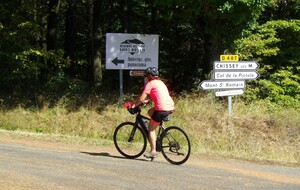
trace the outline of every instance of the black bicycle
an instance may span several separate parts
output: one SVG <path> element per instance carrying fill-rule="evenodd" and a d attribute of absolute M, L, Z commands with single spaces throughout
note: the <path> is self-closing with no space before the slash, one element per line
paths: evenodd
<path fill-rule="evenodd" d="M 114 143 L 116 148 L 121 154 L 127 158 L 133 159 L 138 157 L 142 155 L 145 151 L 147 147 L 148 132 L 147 128 L 147 124 L 151 118 L 146 117 L 141 114 L 140 106 L 136 106 L 138 107 L 126 109 L 132 114 L 136 114 L 135 122 L 124 122 L 117 126 L 114 133 Z M 188 136 L 186 132 L 182 129 L 176 126 L 165 127 L 164 122 L 169 120 L 169 116 L 160 123 L 158 132 L 157 137 L 156 146 L 157 152 L 161 152 L 165 159 L 172 164 L 179 165 L 183 164 L 189 159 L 191 151 L 191 144 Z M 153 161 L 153 158 L 150 159 Z"/>

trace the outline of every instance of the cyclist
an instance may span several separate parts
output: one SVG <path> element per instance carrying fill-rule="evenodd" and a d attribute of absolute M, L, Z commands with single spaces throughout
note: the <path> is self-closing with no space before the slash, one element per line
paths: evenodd
<path fill-rule="evenodd" d="M 167 87 L 159 78 L 159 72 L 157 68 L 153 67 L 148 67 L 144 72 L 144 77 L 146 78 L 147 82 L 141 95 L 137 101 L 133 104 L 132 108 L 142 103 L 146 103 L 150 100 L 146 100 L 149 94 L 151 99 L 154 103 L 154 108 L 149 109 L 148 113 L 151 118 L 148 128 L 149 133 L 148 138 L 150 145 L 151 149 L 149 153 L 145 153 L 144 156 L 147 158 L 153 158 L 157 157 L 156 148 L 156 135 L 155 131 L 158 126 L 162 120 L 170 114 L 172 114 L 174 110 L 174 102 L 170 96 Z"/>

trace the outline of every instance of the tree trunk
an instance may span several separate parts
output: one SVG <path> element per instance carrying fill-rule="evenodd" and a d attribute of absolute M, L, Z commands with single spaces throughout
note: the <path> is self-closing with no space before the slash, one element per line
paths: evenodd
<path fill-rule="evenodd" d="M 102 75 L 102 62 L 101 57 L 102 59 L 101 49 L 101 45 L 100 47 L 101 42 L 101 38 L 103 35 L 101 26 L 103 25 L 99 24 L 104 22 L 102 18 L 101 19 L 102 4 L 102 0 L 95 0 L 94 3 L 94 39 L 95 45 L 94 47 L 95 51 L 94 58 L 94 74 L 95 84 L 97 85 L 101 84 L 103 76 Z"/>
<path fill-rule="evenodd" d="M 48 13 L 46 39 L 46 47 L 47 51 L 54 50 L 58 49 L 57 48 L 57 38 L 58 40 L 57 32 L 58 16 L 56 12 L 56 10 L 58 6 L 59 0 L 50 0 L 48 6 Z M 42 67 L 41 70 L 41 79 L 45 81 L 46 81 L 49 75 L 49 73 L 53 72 L 54 68 L 54 67 L 53 63 L 48 60 L 45 60 L 45 67 Z"/>
<path fill-rule="evenodd" d="M 57 48 L 57 32 L 58 16 L 56 12 L 56 8 L 57 10 L 59 0 L 50 0 L 48 6 L 48 11 L 49 17 L 48 15 L 47 30 L 47 50 L 56 50 Z"/>
<path fill-rule="evenodd" d="M 122 16 L 122 21 L 121 19 L 122 24 L 123 32 L 126 33 L 130 32 L 129 13 L 130 13 L 129 9 L 128 0 L 121 0 L 120 5 L 122 9 L 123 7 Z"/>
<path fill-rule="evenodd" d="M 87 59 L 88 64 L 87 69 L 87 80 L 91 82 L 93 82 L 95 81 L 94 74 L 95 73 L 94 68 L 94 32 L 93 27 L 94 27 L 93 23 L 94 11 L 94 0 L 89 0 L 87 1 L 88 3 L 88 42 Z"/>
<path fill-rule="evenodd" d="M 151 33 L 156 34 L 158 33 L 158 22 L 157 18 L 158 18 L 159 11 L 157 7 L 158 6 L 155 6 L 152 0 L 148 0 L 149 6 L 150 4 L 151 14 L 151 22 L 150 20 L 151 24 L 150 22 L 151 26 Z"/>
<path fill-rule="evenodd" d="M 67 73 L 71 76 L 75 76 L 76 56 L 76 44 L 77 40 L 76 36 L 77 32 L 77 11 L 76 0 L 75 2 L 72 0 L 68 0 L 68 8 L 66 12 L 65 33 L 65 47 L 64 45 L 65 51 L 64 58 L 68 58 L 70 61 L 70 66 L 67 70 Z"/>

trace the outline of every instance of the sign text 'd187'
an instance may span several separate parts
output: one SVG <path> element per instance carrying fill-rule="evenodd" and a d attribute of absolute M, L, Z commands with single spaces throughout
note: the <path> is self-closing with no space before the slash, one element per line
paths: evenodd
<path fill-rule="evenodd" d="M 158 48 L 159 42 L 158 35 L 149 35 L 121 33 L 106 33 L 106 69 L 129 70 L 144 70 L 149 67 L 158 67 Z"/>

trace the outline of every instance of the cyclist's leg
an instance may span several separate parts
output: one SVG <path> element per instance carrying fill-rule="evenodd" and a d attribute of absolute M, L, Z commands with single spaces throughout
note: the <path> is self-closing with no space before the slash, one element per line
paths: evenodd
<path fill-rule="evenodd" d="M 149 108 L 148 113 L 151 119 L 150 120 L 148 127 L 148 138 L 150 145 L 151 150 L 150 151 L 150 152 L 143 155 L 148 158 L 153 158 L 157 156 L 156 153 L 156 129 L 160 123 L 152 119 L 154 113 L 154 118 L 156 113 L 154 110 L 154 107 L 150 109 Z"/>
<path fill-rule="evenodd" d="M 151 107 L 148 111 L 148 114 L 150 117 L 151 118 L 153 114 L 154 110 L 154 106 L 152 109 Z"/>
<path fill-rule="evenodd" d="M 148 137 L 151 148 L 150 154 L 155 155 L 156 153 L 156 135 L 155 131 L 156 129 L 159 125 L 163 119 L 164 118 L 173 112 L 158 111 L 153 109 L 155 108 L 153 108 L 148 111 L 148 112 L 151 118 L 148 129 Z"/>
<path fill-rule="evenodd" d="M 155 152 L 156 154 L 156 131 L 155 133 L 157 126 L 158 128 L 159 122 L 157 122 L 152 119 L 151 118 L 148 129 L 149 134 L 148 136 L 151 149 L 151 151 L 150 152 L 154 154 Z"/>

